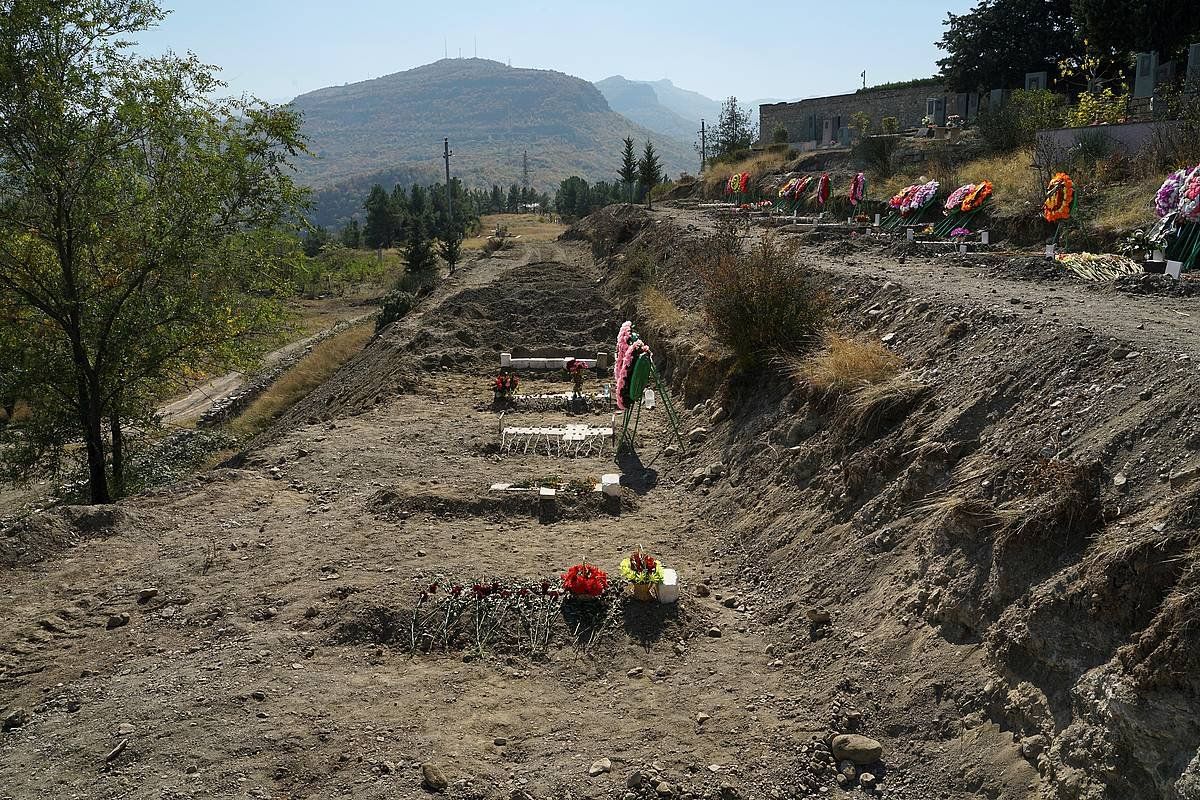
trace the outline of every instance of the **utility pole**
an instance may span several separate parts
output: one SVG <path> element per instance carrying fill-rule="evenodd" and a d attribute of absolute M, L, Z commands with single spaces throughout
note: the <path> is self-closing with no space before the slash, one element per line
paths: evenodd
<path fill-rule="evenodd" d="M 861 74 L 861 75 L 863 82 L 863 89 L 865 90 L 867 87 L 866 75 L 866 71 L 864 70 Z"/>
<path fill-rule="evenodd" d="M 700 171 L 702 173 L 707 162 L 706 127 L 705 119 L 701 119 L 701 128 L 699 132 L 701 140 L 701 164 Z"/>
<path fill-rule="evenodd" d="M 523 153 L 523 189 L 528 191 L 529 185 L 529 166 L 527 149 Z"/>
<path fill-rule="evenodd" d="M 445 162 L 446 190 L 448 225 L 453 226 L 454 219 L 453 216 L 452 197 L 452 193 L 450 179 L 450 160 L 452 153 L 448 144 L 448 138 L 444 138 L 444 153 L 443 157 Z"/>

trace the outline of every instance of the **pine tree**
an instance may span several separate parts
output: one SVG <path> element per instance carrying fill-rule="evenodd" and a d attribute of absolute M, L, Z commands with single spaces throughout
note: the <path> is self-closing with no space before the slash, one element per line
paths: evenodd
<path fill-rule="evenodd" d="M 443 232 L 439 240 L 438 252 L 447 263 L 450 273 L 453 274 L 460 258 L 463 234 L 460 228 L 452 227 Z"/>
<path fill-rule="evenodd" d="M 410 273 L 423 273 L 435 269 L 437 264 L 432 241 L 429 235 L 426 217 L 423 215 L 410 218 L 407 228 L 405 255 L 406 261 L 406 271 Z"/>
<path fill-rule="evenodd" d="M 402 185 L 398 184 L 393 189 L 390 199 L 392 238 L 393 242 L 400 242 L 404 236 L 405 226 L 409 211 L 409 204 L 407 192 Z"/>
<path fill-rule="evenodd" d="M 739 106 L 736 97 L 731 96 L 723 104 L 714 138 L 715 153 L 718 157 L 727 156 L 738 151 L 749 149 L 754 139 L 754 129 L 749 112 Z"/>
<path fill-rule="evenodd" d="M 375 184 L 363 206 L 367 213 L 366 222 L 363 236 L 366 246 L 376 249 L 392 247 L 393 219 L 391 202 L 386 192 L 381 185 Z"/>
<path fill-rule="evenodd" d="M 509 213 L 517 213 L 519 206 L 520 198 L 518 185 L 512 184 L 510 187 L 507 198 L 506 209 Z"/>
<path fill-rule="evenodd" d="M 644 147 L 643 154 L 637 165 L 639 178 L 645 189 L 648 209 L 652 209 L 652 189 L 662 181 L 662 168 L 651 141 L 647 140 Z"/>
<path fill-rule="evenodd" d="M 502 213 L 504 210 L 505 197 L 502 189 L 499 185 L 494 184 L 491 191 L 490 202 L 490 211 L 493 213 Z"/>
<path fill-rule="evenodd" d="M 633 203 L 633 185 L 638 179 L 639 168 L 634 149 L 634 141 L 632 137 L 627 137 L 624 141 L 624 148 L 621 167 L 618 172 L 619 177 L 626 188 L 629 203 Z"/>
<path fill-rule="evenodd" d="M 340 240 L 343 246 L 353 249 L 360 247 L 361 243 L 361 232 L 359 224 L 356 219 L 351 219 L 342 229 L 340 233 Z"/>

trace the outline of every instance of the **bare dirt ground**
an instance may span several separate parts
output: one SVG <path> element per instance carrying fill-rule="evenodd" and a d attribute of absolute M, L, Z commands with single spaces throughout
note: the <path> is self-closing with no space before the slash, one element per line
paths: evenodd
<path fill-rule="evenodd" d="M 904 799 L 1153 797 L 1155 793 L 1089 794 L 1087 764 L 1073 778 L 1055 737 L 1073 721 L 1063 677 L 1104 663 L 1107 654 L 1077 659 L 1070 646 L 1103 618 L 1063 627 L 1046 634 L 1023 619 L 1008 619 L 1009 650 L 1023 655 L 997 667 L 988 615 L 960 598 L 987 595 L 974 561 L 925 551 L 918 488 L 950 478 L 965 455 L 1035 450 L 1051 435 L 1066 449 L 1063 421 L 1042 414 L 1055 396 L 1089 392 L 1091 362 L 1110 372 L 1111 337 L 1149 355 L 1123 364 L 1088 407 L 1102 420 L 1125 416 L 1116 439 L 1148 422 L 1143 386 L 1180 408 L 1190 392 L 1177 377 L 1149 369 L 1198 352 L 1196 300 L 1111 296 L 1087 286 L 1005 279 L 970 267 L 861 252 L 821 256 L 822 268 L 839 275 L 837 299 L 863 330 L 890 334 L 936 388 L 961 383 L 980 398 L 945 397 L 868 443 L 836 444 L 833 422 L 777 386 L 746 394 L 713 420 L 720 397 L 684 413 L 684 429 L 707 427 L 711 436 L 669 455 L 662 407 L 642 420 L 641 462 L 625 459 L 620 510 L 581 503 L 542 519 L 531 502 L 499 501 L 486 490 L 493 482 L 598 480 L 614 460 L 500 454 L 489 386 L 502 348 L 608 348 L 623 316 L 603 290 L 608 274 L 582 243 L 537 243 L 468 265 L 261 438 L 241 463 L 103 512 L 81 513 L 20 533 L 44 545 L 47 558 L 0 571 L 0 761 L 0 798 L 383 798 L 428 796 L 421 765 L 437 765 L 453 798 L 786 798 L 863 794 Z M 590 648 L 559 640 L 543 659 L 513 650 L 409 654 L 399 622 L 431 581 L 542 580 L 585 558 L 610 569 L 638 544 L 660 555 L 684 577 L 676 607 L 618 603 L 611 623 Z M 839 778 L 822 749 L 829 733 L 859 731 L 884 742 L 883 762 Z M 1169 449 L 1126 469 L 1129 485 L 1166 493 L 1156 473 L 1178 469 L 1179 454 Z M 1034 340 L 1047 365 L 1011 392 L 1039 410 L 1008 402 L 996 373 L 1014 372 Z M 1116 639 L 1145 627 L 1156 601 L 1109 623 Z M 654 216 L 703 231 L 709 218 L 670 209 Z M 1073 603 L 1080 580 L 1051 570 L 1035 577 L 1071 585 L 1053 597 Z M 1125 765 L 1092 738 L 1076 759 Z M 564 382 L 526 375 L 522 391 L 565 392 Z M 1153 503 L 1127 502 L 1124 514 L 1142 526 Z M 1191 723 L 1181 720 L 1166 751 L 1193 736 Z M 1136 434 L 1105 457 L 1110 462 L 1138 449 Z M 957 339 L 942 332 L 956 321 L 973 332 Z M 544 412 L 521 417 L 549 423 L 571 418 Z M 1183 442 L 1188 433 L 1175 424 L 1159 434 Z M 1071 357 L 1084 375 L 1055 373 Z M 832 624 L 810 623 L 809 612 L 830 612 Z M 1067 651 L 1049 659 L 1045 635 Z M 1101 346 L 1085 358 L 1084 332 Z M 608 425 L 608 412 L 582 418 Z"/>

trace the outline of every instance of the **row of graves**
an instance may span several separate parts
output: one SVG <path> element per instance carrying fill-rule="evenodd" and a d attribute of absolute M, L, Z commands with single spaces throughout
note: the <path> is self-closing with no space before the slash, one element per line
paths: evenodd
<path fill-rule="evenodd" d="M 988 222 L 996 188 L 990 180 L 967 183 L 946 192 L 936 179 L 906 186 L 885 202 L 868 199 L 866 176 L 860 172 L 853 177 L 845 191 L 850 214 L 844 221 L 825 211 L 833 191 L 830 174 L 789 176 L 775 191 L 775 199 L 757 199 L 751 186 L 748 172 L 731 175 L 726 184 L 727 202 L 700 205 L 725 215 L 744 215 L 747 221 L 799 232 L 820 229 L 882 239 L 902 238 L 936 252 L 965 252 L 993 249 Z M 1065 172 L 1056 173 L 1048 183 L 1040 213 L 1048 228 L 1043 255 L 1079 277 L 1090 280 L 1113 280 L 1122 276 L 1146 273 L 1176 277 L 1200 267 L 1200 165 L 1169 174 L 1155 196 L 1145 200 L 1154 207 L 1158 223 L 1146 230 L 1139 230 L 1124 243 L 1122 254 L 1072 251 L 1067 244 L 1081 229 L 1076 215 L 1078 196 L 1073 179 Z"/>
<path fill-rule="evenodd" d="M 490 384 L 491 401 L 476 407 L 496 413 L 499 458 L 547 464 L 546 474 L 555 474 L 564 459 L 581 465 L 598 458 L 647 469 L 669 445 L 683 446 L 678 416 L 649 346 L 628 321 L 617 332 L 614 349 L 591 353 L 576 348 L 536 356 L 499 353 L 499 371 Z M 459 651 L 543 656 L 554 646 L 594 647 L 606 632 L 631 629 L 630 619 L 660 621 L 679 601 L 680 576 L 659 557 L 638 546 L 619 562 L 609 565 L 581 561 L 555 577 L 531 582 L 493 580 L 459 581 L 442 577 L 421 586 L 408 637 L 413 652 Z M 559 503 L 579 504 L 582 500 L 616 517 L 632 487 L 620 470 L 601 474 L 598 482 L 560 481 L 556 478 L 492 484 L 488 492 L 508 502 L 531 506 L 543 521 L 556 518 Z M 662 414 L 653 438 L 665 440 L 650 463 L 643 465 L 637 451 L 647 437 L 638 431 L 644 415 Z M 545 385 L 558 381 L 564 383 L 566 391 L 525 392 L 527 384 Z"/>

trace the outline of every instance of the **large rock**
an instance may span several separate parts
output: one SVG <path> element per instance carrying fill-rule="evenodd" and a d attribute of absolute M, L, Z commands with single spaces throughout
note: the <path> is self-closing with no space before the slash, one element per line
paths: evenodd
<path fill-rule="evenodd" d="M 439 767 L 432 763 L 427 762 L 421 765 L 423 784 L 428 791 L 439 792 L 444 791 L 448 786 L 448 781 L 446 777 Z"/>
<path fill-rule="evenodd" d="M 831 749 L 834 756 L 837 760 L 849 760 L 859 765 L 871 764 L 881 759 L 883 752 L 882 744 L 875 740 L 864 736 L 853 734 L 844 734 L 834 737 L 831 743 Z"/>

